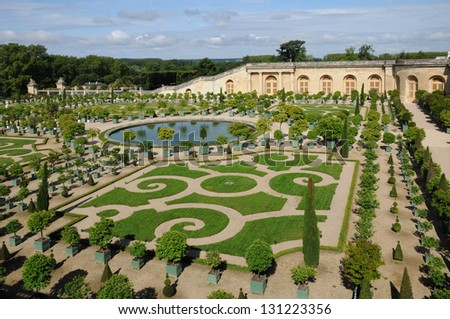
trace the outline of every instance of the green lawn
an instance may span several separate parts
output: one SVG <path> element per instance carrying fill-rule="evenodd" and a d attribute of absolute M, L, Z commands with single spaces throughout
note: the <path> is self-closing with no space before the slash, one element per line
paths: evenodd
<path fill-rule="evenodd" d="M 267 175 L 267 173 L 257 170 L 257 167 L 255 166 L 250 165 L 242 161 L 236 161 L 231 165 L 210 165 L 202 166 L 202 168 L 205 168 L 213 170 L 218 172 L 225 173 L 236 173 L 251 174 L 259 176 L 263 176 Z"/>
<path fill-rule="evenodd" d="M 110 209 L 108 210 L 104 210 L 98 213 L 97 212 L 97 216 L 107 218 L 115 216 L 119 214 L 119 211 L 114 209 Z"/>
<path fill-rule="evenodd" d="M 233 193 L 245 191 L 249 190 L 253 188 L 257 185 L 257 182 L 253 179 L 247 177 L 241 176 L 226 175 L 222 176 L 213 177 L 205 180 L 200 184 L 202 188 L 208 191 L 220 193 Z"/>
<path fill-rule="evenodd" d="M 278 211 L 282 209 L 287 200 L 286 198 L 278 197 L 273 196 L 264 192 L 259 192 L 254 194 L 244 196 L 232 197 L 211 197 L 194 193 L 185 197 L 171 201 L 166 204 L 170 205 L 184 203 L 200 203 L 220 205 L 234 209 L 243 215 L 247 215 L 273 211 Z"/>
<path fill-rule="evenodd" d="M 35 143 L 36 143 L 37 140 L 33 139 L 28 139 L 12 138 L 8 138 L 0 137 L 0 148 L 10 149 L 17 148 L 21 148 L 26 145 L 31 145 Z M 7 145 L 11 143 L 14 145 Z"/>
<path fill-rule="evenodd" d="M 0 151 L 0 155 L 14 156 L 18 156 L 27 154 L 31 153 L 31 150 L 27 149 L 5 149 Z"/>
<path fill-rule="evenodd" d="M 309 177 L 313 178 L 314 184 L 319 182 L 323 179 L 318 176 L 313 174 L 303 173 L 287 173 L 272 178 L 269 184 L 272 189 L 280 193 L 290 195 L 299 196 L 303 197 L 305 193 L 306 195 L 307 186 L 294 183 L 294 179 L 302 177 L 305 177 L 305 183 Z M 330 184 L 332 185 L 320 186 L 316 186 L 315 189 L 315 199 L 314 197 L 315 208 L 319 210 L 329 210 L 335 191 L 337 184 Z M 304 209 L 304 200 L 303 198 L 297 209 Z"/>
<path fill-rule="evenodd" d="M 276 153 L 264 153 L 262 154 L 257 154 L 253 159 L 253 161 L 259 164 L 265 165 L 269 166 L 269 169 L 277 171 L 289 170 L 292 166 L 303 166 L 311 163 L 319 157 L 316 155 L 294 153 L 294 160 L 276 160 L 276 158 L 280 158 L 280 155 Z"/>
<path fill-rule="evenodd" d="M 45 154 L 41 153 L 37 152 L 39 153 L 28 154 L 30 155 L 21 156 L 22 158 L 21 162 L 28 162 L 34 158 L 34 157 L 38 157 L 41 158 L 46 156 Z"/>
<path fill-rule="evenodd" d="M 147 177 L 156 176 L 166 175 L 167 176 L 180 176 L 187 177 L 195 179 L 204 176 L 209 175 L 208 173 L 201 171 L 192 170 L 187 167 L 188 166 L 182 165 L 171 164 L 171 165 L 159 167 L 150 171 L 150 172 L 146 173 L 140 177 L 138 178 L 143 178 Z"/>
<path fill-rule="evenodd" d="M 304 168 L 301 170 L 314 171 L 319 172 L 327 174 L 331 176 L 336 180 L 339 180 L 342 170 L 342 165 L 338 163 L 327 163 L 325 162 L 317 166 Z"/>
<path fill-rule="evenodd" d="M 184 208 L 182 209 L 176 209 L 160 212 L 158 212 L 152 209 L 137 211 L 127 218 L 116 222 L 114 228 L 114 234 L 120 237 L 131 237 L 139 240 L 150 241 L 155 238 L 155 229 L 164 222 L 179 218 L 193 218 L 201 220 L 206 224 L 201 230 L 192 231 L 183 230 L 183 226 L 191 224 L 184 222 L 173 226 L 172 229 L 185 233 L 190 238 L 198 238 L 211 236 L 216 234 L 223 230 L 228 225 L 229 221 L 226 215 L 214 210 L 201 208 Z"/>
<path fill-rule="evenodd" d="M 81 206 L 82 208 L 94 206 L 95 207 L 99 207 L 109 205 L 126 205 L 132 207 L 149 204 L 148 200 L 151 199 L 152 193 L 138 193 L 130 192 L 123 188 L 117 188 L 86 203 Z"/>
<path fill-rule="evenodd" d="M 9 164 L 14 163 L 14 160 L 10 158 L 4 157 L 0 157 L 0 165 Z"/>
<path fill-rule="evenodd" d="M 204 250 L 217 250 L 222 253 L 239 256 L 245 256 L 246 249 L 250 246 L 255 239 L 261 239 L 272 245 L 278 243 L 293 240 L 301 239 L 303 234 L 303 216 L 283 216 L 263 219 L 247 222 L 241 231 L 233 237 L 227 240 L 221 242 L 208 245 L 205 245 L 198 247 Z M 325 216 L 317 216 L 319 222 L 325 221 Z"/>
<path fill-rule="evenodd" d="M 157 183 L 164 184 L 167 186 L 157 191 L 149 193 L 153 195 L 151 199 L 161 198 L 171 196 L 181 192 L 188 188 L 188 184 L 185 182 L 180 180 L 164 178 L 154 179 L 146 180 L 141 182 L 137 185 L 139 189 L 148 190 L 154 189 L 155 185 L 151 185 Z"/>

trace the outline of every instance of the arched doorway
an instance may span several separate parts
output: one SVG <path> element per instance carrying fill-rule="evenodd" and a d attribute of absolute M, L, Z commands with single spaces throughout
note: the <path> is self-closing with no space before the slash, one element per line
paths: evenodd
<path fill-rule="evenodd" d="M 321 84 L 320 86 L 322 91 L 326 94 L 332 93 L 332 85 L 333 81 L 331 77 L 327 75 L 324 75 L 320 80 Z"/>
<path fill-rule="evenodd" d="M 308 93 L 309 91 L 309 83 L 310 79 L 306 76 L 300 76 L 298 79 L 298 92 L 301 93 Z"/>
<path fill-rule="evenodd" d="M 406 99 L 409 101 L 414 101 L 415 99 L 415 94 L 418 88 L 418 79 L 414 76 L 410 75 L 412 76 L 408 76 L 407 81 L 407 94 Z"/>
<path fill-rule="evenodd" d="M 275 76 L 268 76 L 265 81 L 265 90 L 266 94 L 271 95 L 273 95 L 277 94 L 278 91 L 277 86 L 277 80 Z"/>
<path fill-rule="evenodd" d="M 231 94 L 234 93 L 234 82 L 232 80 L 228 80 L 226 83 L 226 90 L 227 94 Z"/>
<path fill-rule="evenodd" d="M 380 76 L 376 75 L 371 75 L 369 78 L 369 90 L 374 89 L 380 94 L 382 93 L 382 81 Z"/>
<path fill-rule="evenodd" d="M 430 80 L 431 92 L 433 92 L 439 90 L 444 91 L 445 81 L 442 77 L 438 76 L 433 76 Z"/>
<path fill-rule="evenodd" d="M 347 75 L 344 79 L 344 94 L 351 95 L 352 90 L 356 90 L 357 85 L 356 78 L 352 75 Z"/>

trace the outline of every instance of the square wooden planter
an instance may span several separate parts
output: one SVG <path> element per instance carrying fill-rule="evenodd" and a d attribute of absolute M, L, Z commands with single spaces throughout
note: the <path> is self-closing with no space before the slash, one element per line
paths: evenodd
<path fill-rule="evenodd" d="M 12 209 L 13 207 L 13 203 L 9 202 L 6 202 L 5 205 L 5 209 L 8 210 Z"/>
<path fill-rule="evenodd" d="M 112 121 L 113 124 L 118 124 L 119 123 L 119 119 L 113 118 Z"/>
<path fill-rule="evenodd" d="M 79 250 L 79 246 L 70 246 L 66 247 L 66 254 L 67 256 L 72 257 L 76 255 L 77 253 L 78 255 Z"/>
<path fill-rule="evenodd" d="M 208 283 L 217 284 L 220 279 L 221 275 L 221 272 L 218 270 L 213 269 L 211 270 L 210 270 L 207 277 L 208 281 Z"/>
<path fill-rule="evenodd" d="M 250 289 L 252 293 L 257 294 L 263 295 L 267 286 L 267 277 L 264 275 L 259 276 L 254 274 L 250 281 Z"/>
<path fill-rule="evenodd" d="M 144 114 L 140 114 L 139 117 L 140 120 L 144 120 L 145 119 L 145 115 Z"/>
<path fill-rule="evenodd" d="M 171 150 L 169 149 L 164 149 L 163 152 L 163 157 L 170 157 L 171 155 Z"/>
<path fill-rule="evenodd" d="M 105 264 L 109 261 L 111 260 L 111 250 L 109 249 L 105 249 L 101 248 L 95 252 L 95 261 L 96 263 Z"/>
<path fill-rule="evenodd" d="M 19 203 L 17 206 L 18 211 L 22 212 L 23 211 L 25 210 L 26 206 L 24 203 Z"/>
<path fill-rule="evenodd" d="M 167 263 L 166 266 L 166 272 L 169 277 L 173 277 L 178 278 L 182 271 L 182 267 L 180 263 Z"/>
<path fill-rule="evenodd" d="M 13 236 L 9 238 L 9 245 L 13 247 L 18 246 L 21 242 L 21 237 L 19 236 Z"/>
<path fill-rule="evenodd" d="M 297 140 L 291 140 L 291 147 L 293 147 L 297 148 L 299 145 L 299 141 Z"/>
<path fill-rule="evenodd" d="M 145 263 L 143 258 L 133 258 L 131 262 L 132 268 L 132 269 L 139 270 L 144 266 L 144 262 Z"/>
<path fill-rule="evenodd" d="M 392 151 L 392 147 L 390 146 L 386 146 L 385 150 L 387 151 L 385 152 L 391 152 Z"/>
<path fill-rule="evenodd" d="M 50 239 L 48 238 L 40 238 L 42 239 L 35 240 L 34 243 L 34 251 L 37 252 L 44 252 L 50 248 Z"/>
<path fill-rule="evenodd" d="M 209 154 L 209 146 L 205 145 L 201 146 L 200 145 L 199 151 L 200 155 L 204 155 Z"/>

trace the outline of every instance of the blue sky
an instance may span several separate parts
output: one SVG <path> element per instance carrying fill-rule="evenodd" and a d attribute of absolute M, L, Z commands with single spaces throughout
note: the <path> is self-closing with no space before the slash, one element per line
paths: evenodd
<path fill-rule="evenodd" d="M 418 0 L 343 0 L 339 1 L 323 0 L 212 0 L 165 0 L 161 1 L 145 0 L 69 0 L 0 0 L 0 43 L 42 44 L 46 46 L 49 53 L 78 56 L 93 54 L 129 58 L 230 58 L 248 55 L 275 54 L 280 43 L 297 39 L 306 41 L 307 54 L 322 58 L 326 53 L 343 52 L 346 47 L 372 44 L 376 54 L 406 51 L 450 51 L 450 25 L 449 20 L 450 0 Z"/>

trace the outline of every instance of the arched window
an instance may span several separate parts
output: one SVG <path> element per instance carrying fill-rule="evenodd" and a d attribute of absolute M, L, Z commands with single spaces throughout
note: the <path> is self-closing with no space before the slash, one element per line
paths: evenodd
<path fill-rule="evenodd" d="M 226 90 L 227 94 L 231 94 L 234 93 L 234 82 L 232 80 L 228 80 L 226 83 Z"/>
<path fill-rule="evenodd" d="M 268 76 L 266 79 L 265 84 L 266 90 L 266 94 L 273 95 L 277 94 L 278 89 L 277 88 L 277 79 L 273 76 Z"/>
<path fill-rule="evenodd" d="M 408 76 L 407 81 L 407 98 L 409 101 L 413 101 L 415 98 L 415 92 L 417 91 L 418 87 L 418 81 L 416 77 L 414 76 Z"/>
<path fill-rule="evenodd" d="M 374 89 L 376 89 L 379 94 L 380 94 L 382 90 L 382 86 L 381 85 L 382 81 L 380 77 L 377 75 L 373 75 L 369 77 L 369 90 Z"/>
<path fill-rule="evenodd" d="M 310 81 L 308 77 L 306 76 L 300 76 L 298 79 L 298 89 L 299 93 L 305 93 L 309 92 L 309 81 Z"/>
<path fill-rule="evenodd" d="M 444 86 L 445 82 L 443 78 L 439 76 L 435 76 L 430 79 L 431 81 L 431 91 L 433 92 L 439 90 L 444 91 Z"/>
<path fill-rule="evenodd" d="M 356 84 L 356 79 L 353 75 L 349 75 L 344 78 L 344 94 L 350 95 L 352 90 L 356 90 L 357 82 Z"/>
<path fill-rule="evenodd" d="M 327 75 L 326 75 L 322 77 L 320 81 L 321 81 L 321 92 L 322 90 L 325 94 L 332 93 L 332 82 L 333 82 L 331 77 Z"/>

